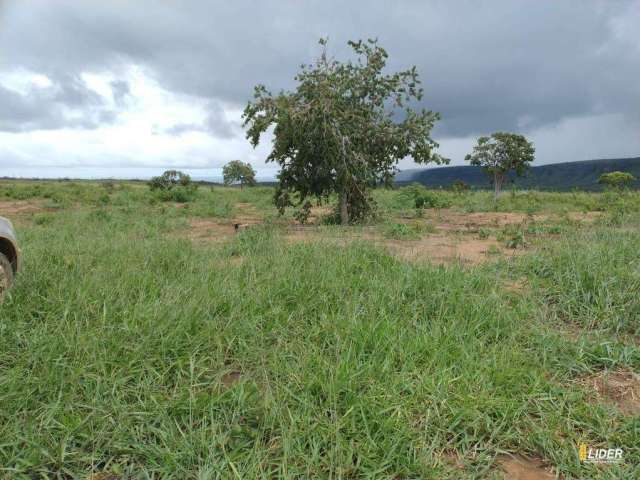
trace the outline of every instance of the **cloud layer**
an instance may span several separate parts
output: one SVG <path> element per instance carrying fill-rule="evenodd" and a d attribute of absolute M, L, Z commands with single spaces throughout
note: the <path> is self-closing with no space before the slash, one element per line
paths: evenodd
<path fill-rule="evenodd" d="M 0 6 L 0 167 L 29 169 L 37 162 L 60 167 L 81 166 L 218 168 L 233 158 L 244 158 L 262 168 L 268 145 L 254 153 L 246 144 L 240 124 L 240 112 L 258 82 L 275 90 L 291 88 L 299 64 L 311 61 L 318 53 L 317 38 L 329 36 L 331 52 L 340 58 L 348 58 L 347 39 L 377 37 L 390 54 L 390 69 L 417 65 L 425 88 L 424 106 L 442 113 L 443 119 L 434 132 L 444 151 L 458 164 L 475 136 L 498 130 L 520 131 L 536 139 L 539 163 L 640 154 L 640 0 L 584 3 L 578 0 L 404 1 L 315 1 L 305 2 L 273 0 L 230 2 L 148 0 L 100 2 L 35 0 L 28 2 L 5 0 Z"/>

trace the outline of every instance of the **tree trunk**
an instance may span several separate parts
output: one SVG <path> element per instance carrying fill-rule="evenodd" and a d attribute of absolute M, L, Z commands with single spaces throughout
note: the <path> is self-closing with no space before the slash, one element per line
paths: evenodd
<path fill-rule="evenodd" d="M 341 225 L 345 226 L 349 224 L 349 214 L 348 209 L 347 196 L 346 192 L 341 192 L 339 200 L 340 202 L 340 209 Z"/>
<path fill-rule="evenodd" d="M 502 183 L 502 177 L 498 173 L 494 173 L 494 199 L 497 200 L 500 194 Z"/>

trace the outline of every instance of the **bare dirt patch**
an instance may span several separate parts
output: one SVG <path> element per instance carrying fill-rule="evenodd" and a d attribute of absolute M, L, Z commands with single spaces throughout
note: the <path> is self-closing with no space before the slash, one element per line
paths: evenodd
<path fill-rule="evenodd" d="M 500 229 L 510 225 L 517 225 L 535 222 L 546 222 L 557 217 L 547 214 L 536 214 L 532 215 L 516 212 L 481 212 L 467 213 L 458 211 L 451 209 L 443 209 L 439 210 L 426 210 L 423 218 L 435 225 L 438 230 L 446 232 L 471 232 L 476 231 L 481 228 L 489 228 Z M 589 212 L 571 212 L 566 215 L 571 220 L 591 224 L 602 216 L 602 212 L 591 211 Z"/>
<path fill-rule="evenodd" d="M 503 455 L 497 458 L 497 463 L 499 467 L 504 473 L 504 478 L 508 480 L 555 480 L 556 476 L 547 468 L 542 460 L 537 458 L 529 458 L 518 455 Z"/>
<path fill-rule="evenodd" d="M 571 212 L 567 215 L 571 220 L 576 221 L 588 223 L 593 223 L 602 216 L 604 212 L 598 211 L 591 211 L 587 212 Z"/>
<path fill-rule="evenodd" d="M 600 399 L 617 406 L 624 415 L 640 415 L 640 376 L 634 372 L 625 370 L 621 370 L 614 372 L 603 372 L 589 377 L 583 380 L 583 384 L 594 391 Z"/>
<path fill-rule="evenodd" d="M 501 228 L 507 225 L 518 224 L 522 223 L 528 220 L 540 221 L 546 218 L 546 216 L 540 215 L 529 216 L 523 213 L 505 212 L 482 212 L 466 213 L 457 211 L 450 209 L 444 209 L 440 210 L 426 210 L 424 218 L 435 225 L 438 230 L 445 231 L 458 231 L 460 232 L 476 230 L 480 228 Z"/>
<path fill-rule="evenodd" d="M 238 371 L 231 371 L 226 373 L 222 376 L 221 381 L 224 386 L 224 387 L 229 388 L 240 381 L 242 376 L 240 372 Z"/>
<path fill-rule="evenodd" d="M 520 295 L 526 293 L 530 290 L 530 286 L 525 278 L 520 278 L 522 279 L 512 280 L 505 282 L 505 290 L 512 293 Z"/>
<path fill-rule="evenodd" d="M 444 234 L 431 234 L 417 240 L 398 240 L 385 238 L 373 229 L 369 228 L 356 231 L 345 229 L 338 233 L 333 232 L 329 233 L 313 227 L 291 229 L 284 238 L 290 242 L 325 240 L 342 245 L 355 241 L 365 241 L 384 248 L 394 255 L 402 259 L 414 262 L 427 262 L 440 265 L 459 263 L 466 265 L 475 265 L 506 256 L 510 257 L 521 253 L 521 250 L 505 249 L 496 240 L 463 238 Z"/>
<path fill-rule="evenodd" d="M 9 217 L 14 216 L 18 216 L 47 211 L 47 209 L 39 202 L 23 200 L 18 200 L 4 201 L 0 200 L 0 215 Z"/>
<path fill-rule="evenodd" d="M 257 211 L 255 206 L 250 203 L 241 202 L 234 204 L 234 208 L 237 212 L 237 215 L 234 214 L 233 223 L 252 224 L 258 223 L 262 221 L 261 215 Z"/>
<path fill-rule="evenodd" d="M 220 242 L 234 235 L 235 231 L 233 223 L 221 223 L 213 220 L 200 218 L 193 218 L 189 220 L 189 230 L 186 232 L 186 236 L 190 239 L 195 241 L 210 242 Z"/>
<path fill-rule="evenodd" d="M 120 477 L 116 475 L 111 473 L 100 472 L 98 473 L 94 473 L 90 474 L 87 478 L 87 480 L 120 480 Z"/>

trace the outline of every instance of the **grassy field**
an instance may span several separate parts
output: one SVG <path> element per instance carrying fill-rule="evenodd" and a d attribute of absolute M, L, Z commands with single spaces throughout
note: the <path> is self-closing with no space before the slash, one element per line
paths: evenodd
<path fill-rule="evenodd" d="M 311 226 L 296 226 L 290 211 L 280 219 L 271 203 L 271 188 L 240 189 L 201 187 L 181 203 L 151 192 L 143 184 L 83 182 L 7 182 L 0 182 L 0 214 L 14 220 L 25 259 L 15 287 L 0 307 L 0 478 L 183 479 L 236 478 L 514 478 L 520 470 L 542 478 L 640 478 L 640 228 L 640 193 L 507 193 L 495 204 L 489 192 L 428 192 L 435 208 L 415 210 L 411 189 L 375 191 L 380 217 L 370 225 L 344 228 L 323 224 L 327 209 L 315 209 Z M 577 445 L 625 449 L 622 463 L 604 465 L 580 462 Z M 233 223 L 251 225 L 235 235 Z"/>

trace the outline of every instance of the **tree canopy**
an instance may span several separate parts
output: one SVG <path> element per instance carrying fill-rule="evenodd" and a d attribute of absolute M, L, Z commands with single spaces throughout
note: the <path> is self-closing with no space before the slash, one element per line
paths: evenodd
<path fill-rule="evenodd" d="M 256 184 L 255 175 L 255 171 L 249 163 L 245 163 L 239 160 L 233 160 L 225 165 L 223 168 L 223 177 L 225 185 L 229 185 L 235 183 L 240 183 L 241 189 L 246 185 L 252 186 Z"/>
<path fill-rule="evenodd" d="M 598 180 L 598 183 L 608 186 L 617 188 L 621 188 L 630 186 L 636 179 L 631 173 L 619 171 L 614 171 L 612 172 L 601 174 Z"/>
<path fill-rule="evenodd" d="M 472 165 L 482 167 L 492 179 L 494 186 L 495 197 L 498 197 L 509 172 L 513 171 L 516 175 L 521 176 L 527 171 L 534 159 L 535 149 L 532 143 L 526 139 L 523 135 L 503 132 L 497 132 L 489 136 L 481 136 L 472 152 L 464 158 Z"/>
<path fill-rule="evenodd" d="M 343 224 L 362 219 L 372 212 L 372 200 L 368 192 L 371 186 L 391 183 L 399 160 L 411 156 L 416 163 L 447 162 L 433 151 L 439 146 L 430 136 L 434 123 L 440 118 L 438 113 L 413 107 L 422 99 L 423 93 L 415 67 L 395 73 L 384 73 L 388 54 L 375 40 L 348 42 L 355 55 L 355 60 L 342 62 L 329 57 L 326 51 L 327 40 L 321 39 L 322 53 L 315 63 L 302 65 L 300 73 L 295 78 L 297 85 L 294 91 L 273 94 L 263 85 L 256 86 L 254 98 L 244 110 L 244 125 L 248 127 L 247 136 L 254 147 L 258 145 L 262 134 L 273 126 L 273 148 L 266 161 L 280 165 L 275 201 L 280 211 L 291 205 L 309 208 L 311 199 L 321 202 L 328 200 L 331 194 L 338 193 L 340 218 Z"/>
<path fill-rule="evenodd" d="M 160 176 L 152 177 L 149 184 L 151 190 L 169 190 L 175 187 L 180 186 L 185 187 L 191 185 L 191 178 L 189 175 L 177 170 L 167 170 Z"/>

